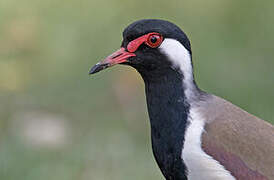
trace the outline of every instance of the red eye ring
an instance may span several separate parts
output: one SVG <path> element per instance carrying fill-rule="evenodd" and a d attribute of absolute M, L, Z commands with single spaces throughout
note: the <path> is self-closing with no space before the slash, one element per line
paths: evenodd
<path fill-rule="evenodd" d="M 138 49 L 140 45 L 144 43 L 152 48 L 156 48 L 156 47 L 160 46 L 163 40 L 163 36 L 161 34 L 154 32 L 153 32 L 144 35 L 136 39 L 129 42 L 127 46 L 127 50 L 130 52 L 134 52 Z"/>
<path fill-rule="evenodd" d="M 163 37 L 158 33 L 152 33 L 148 34 L 148 37 L 145 43 L 152 48 L 156 48 L 160 46 L 163 40 Z"/>

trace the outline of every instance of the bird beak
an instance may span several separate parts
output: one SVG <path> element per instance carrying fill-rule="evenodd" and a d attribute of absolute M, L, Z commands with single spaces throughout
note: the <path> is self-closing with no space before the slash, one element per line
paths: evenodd
<path fill-rule="evenodd" d="M 128 62 L 128 58 L 130 57 L 137 56 L 133 53 L 129 52 L 124 49 L 126 48 L 121 48 L 103 60 L 99 62 L 90 69 L 89 74 L 94 74 L 102 70 L 112 66 L 118 64 L 126 62 Z"/>

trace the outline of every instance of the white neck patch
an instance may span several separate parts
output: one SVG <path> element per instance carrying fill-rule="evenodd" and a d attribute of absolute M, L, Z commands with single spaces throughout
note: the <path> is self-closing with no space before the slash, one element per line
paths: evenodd
<path fill-rule="evenodd" d="M 179 68 L 181 74 L 182 73 L 184 77 L 183 83 L 185 84 L 185 92 L 186 98 L 190 100 L 194 97 L 193 93 L 195 89 L 195 86 L 193 82 L 193 70 L 191 62 L 191 56 L 188 50 L 178 41 L 174 39 L 172 39 L 166 38 L 159 47 L 159 50 L 168 57 L 168 58 L 176 68 Z"/>
<path fill-rule="evenodd" d="M 191 62 L 191 56 L 189 52 L 179 41 L 172 39 L 166 38 L 159 47 L 160 51 L 165 54 L 175 67 L 178 68 L 184 77 L 183 82 L 185 89 L 185 95 L 190 104 L 190 109 L 188 121 L 189 123 L 185 133 L 185 139 L 181 157 L 183 160 L 187 168 L 187 175 L 189 180 L 202 180 L 206 179 L 211 180 L 236 180 L 220 163 L 204 152 L 201 146 L 201 137 L 204 130 L 204 125 L 205 121 L 191 102 L 195 102 L 195 94 L 196 88 L 194 83 L 193 72 L 193 68 Z"/>
<path fill-rule="evenodd" d="M 185 135 L 184 147 L 182 151 L 182 158 L 188 170 L 188 174 L 187 175 L 189 180 L 202 180 L 206 179 L 213 180 L 236 180 L 220 163 L 204 152 L 201 146 L 201 136 L 204 130 L 204 125 L 205 121 L 195 109 L 196 108 L 191 108 L 190 111 L 188 121 L 191 124 L 187 128 Z"/>

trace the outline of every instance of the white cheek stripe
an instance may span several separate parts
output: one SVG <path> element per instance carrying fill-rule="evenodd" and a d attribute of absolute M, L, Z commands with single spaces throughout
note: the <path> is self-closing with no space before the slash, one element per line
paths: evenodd
<path fill-rule="evenodd" d="M 191 106 L 188 121 L 190 123 L 185 133 L 185 139 L 181 157 L 186 165 L 187 169 L 187 175 L 189 180 L 206 180 L 204 179 L 213 180 L 236 180 L 220 163 L 204 152 L 201 146 L 201 137 L 204 130 L 204 126 L 205 120 L 201 117 L 199 113 L 195 108 Z M 183 81 L 185 89 L 185 95 L 189 102 L 196 96 L 192 93 L 195 91 L 195 86 L 193 82 L 193 69 L 191 63 L 191 56 L 186 48 L 179 42 L 177 40 L 166 38 L 162 43 L 159 48 L 161 52 L 165 54 L 175 67 L 179 68 L 184 77 Z"/>
<path fill-rule="evenodd" d="M 186 131 L 185 138 L 184 147 L 182 151 L 182 158 L 188 170 L 188 175 L 189 180 L 201 180 L 205 179 L 214 180 L 236 180 L 220 163 L 212 158 L 212 157 L 205 153 L 201 147 L 201 136 L 204 130 L 204 120 L 200 116 L 198 112 L 196 112 L 194 108 L 191 108 L 188 121 L 190 124 Z"/>
<path fill-rule="evenodd" d="M 193 70 L 191 62 L 191 56 L 188 50 L 178 41 L 174 39 L 172 39 L 166 38 L 159 47 L 160 51 L 165 54 L 175 67 L 179 68 L 181 72 L 184 76 L 184 82 L 183 82 L 186 89 L 185 90 L 185 94 L 187 99 L 191 100 L 193 96 L 194 89 L 195 89 L 193 81 Z"/>

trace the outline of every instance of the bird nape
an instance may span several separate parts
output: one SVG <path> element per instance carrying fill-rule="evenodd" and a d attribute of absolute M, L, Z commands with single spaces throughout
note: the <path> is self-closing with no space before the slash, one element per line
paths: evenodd
<path fill-rule="evenodd" d="M 116 64 L 124 64 L 134 67 L 140 74 L 144 80 L 146 97 L 151 129 L 151 134 L 153 153 L 157 163 L 163 174 L 167 180 L 236 180 L 269 180 L 274 179 L 274 127 L 270 124 L 250 114 L 229 102 L 221 98 L 205 92 L 199 89 L 194 80 L 192 62 L 192 56 L 190 42 L 185 33 L 177 26 L 167 21 L 154 19 L 147 19 L 137 21 L 131 24 L 124 30 L 122 44 L 120 49 L 109 56 L 104 60 L 98 63 L 89 71 L 91 75 Z"/>

